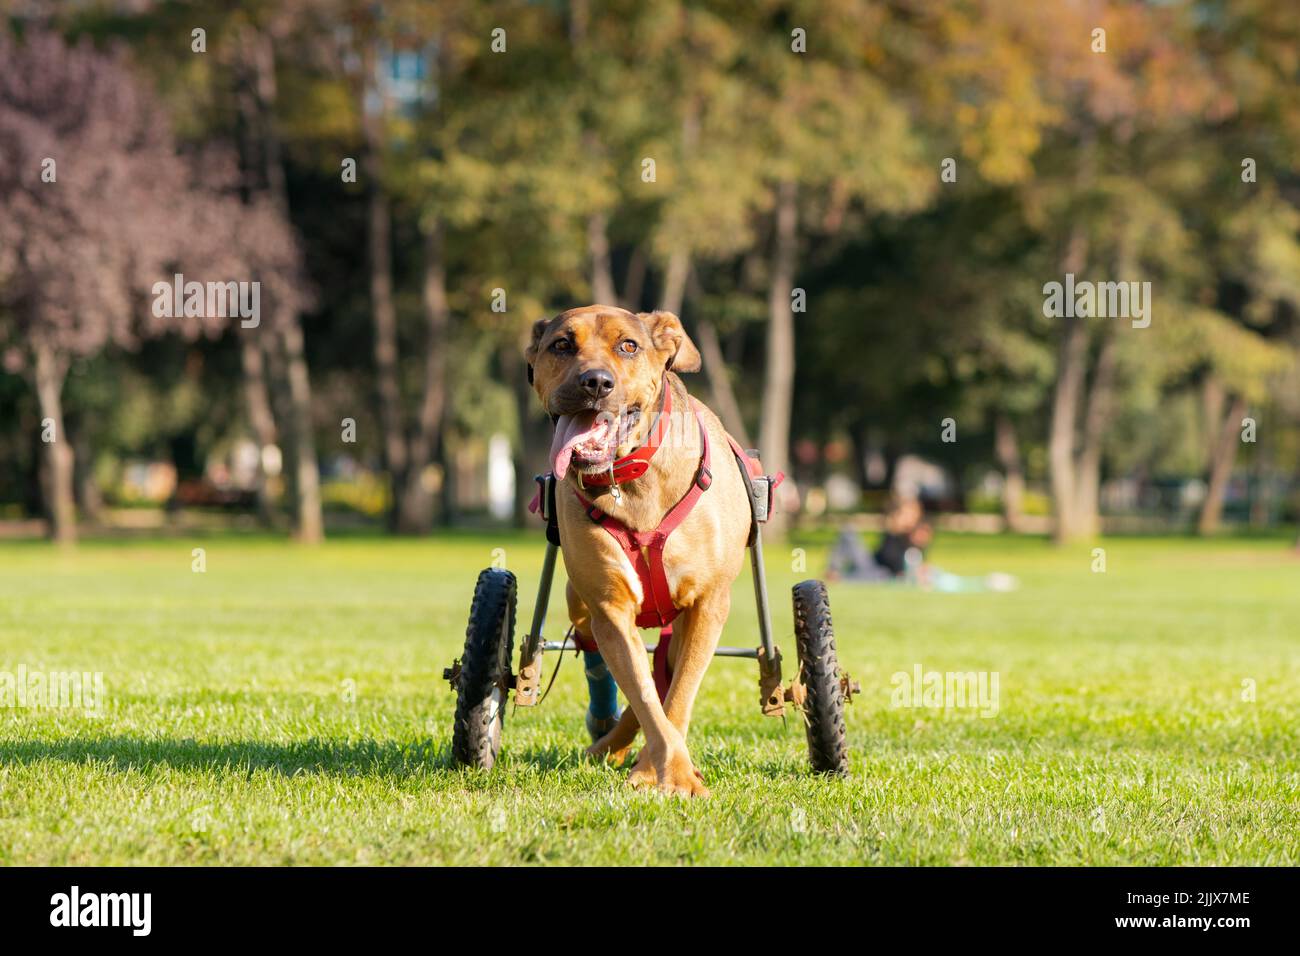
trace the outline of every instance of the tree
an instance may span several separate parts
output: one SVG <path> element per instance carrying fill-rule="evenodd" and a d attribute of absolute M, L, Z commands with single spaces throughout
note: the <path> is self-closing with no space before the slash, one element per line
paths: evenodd
<path fill-rule="evenodd" d="M 147 337 L 173 333 L 189 336 L 217 333 L 230 319 L 209 313 L 162 315 L 146 301 L 155 284 L 184 269 L 233 279 L 248 273 L 236 238 L 243 216 L 237 200 L 219 190 L 234 181 L 232 164 L 218 156 L 205 156 L 199 164 L 187 164 L 179 155 L 165 113 L 117 55 L 100 54 L 84 43 L 71 48 L 53 34 L 30 29 L 22 43 L 0 34 L 0 315 L 5 319 L 0 335 L 26 356 L 26 368 L 39 399 L 45 452 L 45 498 L 52 537 L 68 543 L 76 538 L 72 449 L 66 434 L 62 390 L 71 363 L 112 343 L 128 349 Z"/>
<path fill-rule="evenodd" d="M 277 299 L 278 308 L 270 328 L 271 342 L 258 346 L 246 335 L 243 340 L 245 376 L 256 377 L 260 371 L 256 349 L 278 348 L 285 370 L 284 381 L 287 411 L 284 419 L 293 503 L 293 524 L 296 538 L 303 543 L 317 543 L 325 536 L 319 473 L 312 417 L 312 392 L 300 312 L 308 302 L 286 294 Z M 288 5 L 269 17 L 269 23 L 248 22 L 235 36 L 244 56 L 237 64 L 237 72 L 244 79 L 240 99 L 244 123 L 251 134 L 245 142 L 256 149 L 262 189 L 279 222 L 289 223 L 290 209 L 281 136 L 276 115 L 278 98 L 276 46 L 303 22 L 301 12 Z M 270 437 L 267 418 L 270 406 L 264 404 L 259 382 L 252 380 L 247 385 L 250 422 L 261 442 Z M 279 264 L 302 278 L 303 269 L 297 243 L 292 237 L 285 251 L 290 256 Z"/>
<path fill-rule="evenodd" d="M 53 538 L 72 542 L 77 534 L 73 490 L 73 451 L 65 432 L 61 390 L 73 357 L 92 353 L 109 341 L 131 341 L 139 331 L 134 320 L 144 290 L 164 272 L 175 221 L 159 200 L 167 192 L 182 193 L 185 175 L 164 124 L 152 120 L 151 101 L 120 64 L 85 47 L 69 48 L 55 35 L 34 33 L 22 44 L 0 34 L 0 246 L 5 249 L 0 265 L 9 338 L 29 350 L 29 372 L 39 400 L 45 456 L 44 495 Z"/>
<path fill-rule="evenodd" d="M 987 0 L 938 12 L 925 32 L 941 52 L 929 87 L 954 126 L 957 142 L 985 180 L 1017 188 L 1053 262 L 1038 274 L 1036 285 L 1071 274 L 1082 280 L 1156 280 L 1158 322 L 1174 322 L 1191 284 L 1187 280 L 1187 231 L 1178 214 L 1178 186 L 1185 181 L 1185 168 L 1179 165 L 1180 127 L 1214 108 L 1220 94 L 1189 39 L 1192 20 L 1180 9 L 1139 5 L 1099 11 L 1074 5 L 1042 5 L 1030 10 Z M 1097 319 L 1067 314 L 1056 321 L 1056 372 L 1049 417 L 1048 459 L 1058 543 L 1089 537 L 1098 532 L 1098 495 L 1107 432 L 1129 373 L 1142 365 L 1127 359 L 1143 352 L 1143 330 L 1128 330 L 1122 318 Z"/>
<path fill-rule="evenodd" d="M 389 472 L 392 501 L 389 521 L 391 529 L 406 534 L 428 531 L 432 518 L 432 500 L 424 474 L 439 446 L 448 402 L 448 349 L 452 315 L 447 287 L 446 230 L 442 209 L 426 205 L 417 216 L 422 254 L 421 306 L 425 321 L 421 353 L 424 359 L 414 420 L 408 427 L 402 384 L 400 326 L 393 279 L 393 196 L 409 199 L 419 189 L 412 180 L 427 155 L 421 148 L 394 149 L 391 125 L 404 125 L 405 119 L 393 117 L 392 90 L 380 79 L 396 51 L 418 62 L 429 74 L 423 85 L 424 103 L 404 105 L 434 126 L 447 119 L 445 87 L 459 60 L 455 51 L 465 9 L 454 5 L 425 13 L 399 4 L 390 21 L 375 11 L 358 11 L 353 18 L 351 41 L 358 65 L 353 83 L 362 134 L 362 172 L 365 177 L 368 212 L 367 245 L 377 391 L 385 465 Z M 418 25 L 422 34 L 438 37 L 435 50 L 413 44 L 410 27 Z M 432 153 L 438 153 L 438 135 L 431 134 Z"/>
<path fill-rule="evenodd" d="M 908 108 L 888 93 L 876 63 L 889 57 L 876 40 L 861 40 L 885 29 L 890 12 L 851 0 L 837 3 L 799 5 L 792 11 L 777 3 L 756 3 L 743 11 L 690 12 L 690 50 L 704 57 L 679 58 L 682 112 L 678 120 L 682 180 L 666 204 L 658 239 L 669 260 L 666 303 L 671 307 L 694 262 L 733 254 L 762 242 L 765 247 L 767 317 L 758 449 L 769 471 L 788 471 L 795 375 L 795 301 L 801 242 L 812 236 L 826 244 L 845 226 L 845 211 L 855 204 L 870 214 L 900 213 L 919 207 L 934 186 L 923 167 Z M 876 133 L 870 159 L 863 157 L 861 134 L 866 129 Z"/>
<path fill-rule="evenodd" d="M 1247 412 L 1262 410 L 1300 358 L 1291 340 L 1300 299 L 1300 201 L 1294 188 L 1294 157 L 1300 142 L 1294 52 L 1300 39 L 1300 26 L 1293 14 L 1268 3 L 1203 3 L 1196 42 L 1209 61 L 1219 87 L 1232 93 L 1199 131 L 1198 142 L 1206 147 L 1204 182 L 1183 203 L 1204 250 L 1206 298 L 1214 303 L 1215 312 L 1204 317 L 1201 339 L 1201 382 L 1204 396 L 1207 493 L 1196 521 L 1199 533 L 1212 534 L 1220 525 L 1226 488 L 1243 441 Z M 1225 142 L 1235 147 L 1229 157 L 1218 147 Z"/>

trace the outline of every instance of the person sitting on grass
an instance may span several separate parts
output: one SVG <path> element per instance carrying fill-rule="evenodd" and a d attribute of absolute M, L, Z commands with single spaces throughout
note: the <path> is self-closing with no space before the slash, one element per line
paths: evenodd
<path fill-rule="evenodd" d="M 919 545 L 914 538 L 918 526 L 922 524 L 923 512 L 919 502 L 912 498 L 893 498 L 887 507 L 884 520 L 884 533 L 875 551 L 869 554 L 857 533 L 847 527 L 841 531 L 831 556 L 826 576 L 828 580 L 885 581 L 902 577 L 907 569 L 907 554 Z M 925 537 L 922 551 L 929 542 L 929 537 Z"/>
<path fill-rule="evenodd" d="M 925 561 L 925 555 L 934 538 L 934 531 L 919 501 L 913 498 L 895 498 L 885 513 L 885 531 L 875 551 L 869 556 L 858 535 L 850 529 L 842 530 L 832 553 L 826 575 L 827 579 L 870 582 L 898 581 L 925 589 L 944 592 L 1009 591 L 1019 586 L 1014 576 L 999 572 L 977 577 L 966 577 L 953 574 Z"/>

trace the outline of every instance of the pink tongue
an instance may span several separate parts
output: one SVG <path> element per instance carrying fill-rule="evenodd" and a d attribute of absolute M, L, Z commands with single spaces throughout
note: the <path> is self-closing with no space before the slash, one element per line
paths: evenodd
<path fill-rule="evenodd" d="M 551 448 L 551 455 L 554 475 L 558 479 L 563 479 L 567 473 L 575 446 L 589 439 L 603 438 L 609 427 L 609 416 L 599 416 L 586 428 L 571 415 L 562 415 L 557 422 Z"/>

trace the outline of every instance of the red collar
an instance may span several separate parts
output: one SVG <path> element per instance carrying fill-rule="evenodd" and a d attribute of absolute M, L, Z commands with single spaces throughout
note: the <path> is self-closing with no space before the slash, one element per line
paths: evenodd
<path fill-rule="evenodd" d="M 585 487 L 606 487 L 612 484 L 620 484 L 641 477 L 648 469 L 650 460 L 662 443 L 670 426 L 672 403 L 670 382 L 665 378 L 661 407 L 644 444 L 628 454 L 611 463 L 609 470 L 593 474 L 578 474 L 579 484 Z"/>

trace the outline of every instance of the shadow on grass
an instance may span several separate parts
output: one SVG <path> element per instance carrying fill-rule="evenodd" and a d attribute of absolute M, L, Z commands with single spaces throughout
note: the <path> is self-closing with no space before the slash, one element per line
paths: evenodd
<path fill-rule="evenodd" d="M 271 743 L 259 741 L 202 742 L 191 739 L 151 739 L 119 736 L 100 738 L 71 738 L 55 741 L 0 741 L 0 767 L 49 761 L 103 765 L 117 773 L 158 767 L 250 775 L 263 770 L 289 777 L 308 774 L 397 779 L 434 775 L 455 779 L 469 791 L 498 788 L 514 772 L 552 774 L 579 769 L 588 764 L 581 745 L 543 745 L 503 751 L 498 772 L 469 770 L 452 763 L 449 741 L 349 741 L 312 738 L 292 743 Z M 789 761 L 736 761 L 734 756 L 722 763 L 733 773 L 741 763 L 746 771 L 774 779 L 789 776 L 794 768 Z M 626 773 L 634 761 L 635 750 L 618 772 Z M 722 774 L 723 767 L 708 767 L 704 770 Z"/>
<path fill-rule="evenodd" d="M 117 771 L 163 766 L 183 770 L 216 770 L 249 774 L 263 769 L 292 777 L 301 774 L 403 778 L 435 772 L 454 774 L 462 772 L 451 763 L 449 745 L 432 741 L 392 742 L 324 740 L 315 738 L 289 743 L 271 743 L 259 741 L 202 742 L 191 739 L 147 739 L 120 736 L 101 738 L 72 738 L 56 741 L 0 741 L 0 765 L 30 764 L 48 760 L 90 764 L 104 764 Z"/>

